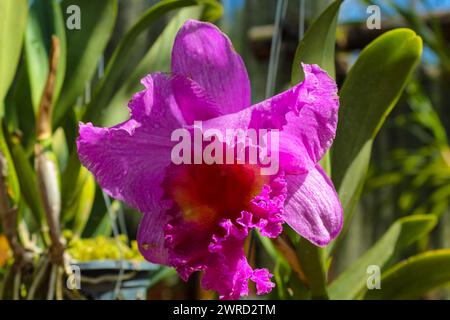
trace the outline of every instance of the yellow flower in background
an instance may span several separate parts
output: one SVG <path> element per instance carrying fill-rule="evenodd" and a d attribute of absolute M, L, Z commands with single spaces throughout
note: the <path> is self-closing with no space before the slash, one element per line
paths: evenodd
<path fill-rule="evenodd" d="M 4 235 L 0 235 L 0 267 L 3 267 L 6 263 L 9 257 L 10 250 L 8 242 L 5 236 Z"/>

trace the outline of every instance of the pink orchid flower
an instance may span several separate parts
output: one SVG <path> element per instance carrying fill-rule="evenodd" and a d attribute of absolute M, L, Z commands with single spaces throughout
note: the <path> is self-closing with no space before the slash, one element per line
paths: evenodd
<path fill-rule="evenodd" d="M 279 236 L 284 222 L 304 238 L 319 246 L 325 246 L 339 234 L 343 221 L 342 207 L 332 183 L 318 163 L 330 146 L 335 136 L 339 104 L 336 82 L 316 65 L 303 65 L 304 81 L 284 92 L 257 104 L 251 105 L 250 82 L 242 59 L 234 50 L 228 38 L 213 24 L 188 20 L 178 32 L 173 46 L 171 74 L 153 73 L 141 80 L 146 89 L 135 94 L 129 104 L 131 116 L 129 120 L 110 128 L 95 127 L 91 124 L 80 124 L 77 146 L 81 163 L 92 172 L 100 185 L 110 196 L 123 201 L 142 212 L 143 216 L 139 226 L 138 239 L 140 251 L 148 261 L 175 267 L 182 279 L 187 280 L 194 271 L 202 271 L 202 286 L 208 290 L 215 290 L 222 299 L 235 299 L 248 294 L 249 280 L 256 283 L 257 294 L 269 293 L 274 286 L 270 279 L 272 276 L 267 269 L 253 269 L 248 262 L 243 247 L 251 228 L 257 228 L 262 236 L 273 238 Z M 228 129 L 279 129 L 279 144 L 276 148 L 279 155 L 279 171 L 271 175 L 261 175 L 257 164 L 172 164 L 171 155 L 175 143 L 170 137 L 177 128 L 192 128 L 194 121 L 202 121 L 203 128 Z"/>

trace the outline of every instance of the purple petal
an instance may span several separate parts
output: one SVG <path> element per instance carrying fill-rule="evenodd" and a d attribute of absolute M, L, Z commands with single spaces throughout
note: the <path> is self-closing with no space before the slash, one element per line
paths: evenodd
<path fill-rule="evenodd" d="M 131 119 L 141 122 L 153 129 L 154 135 L 158 135 L 158 131 L 161 131 L 160 136 L 166 138 L 170 141 L 170 132 L 184 124 L 184 120 L 176 102 L 173 90 L 173 77 L 163 73 L 158 72 L 147 75 L 140 81 L 145 87 L 145 89 L 135 94 L 127 106 L 130 110 Z"/>
<path fill-rule="evenodd" d="M 233 48 L 229 39 L 217 27 L 212 24 L 192 20 L 188 20 L 179 31 L 175 39 L 172 54 L 172 72 L 176 74 L 180 74 L 192 79 L 200 85 L 221 108 L 222 114 L 226 114 L 236 112 L 250 106 L 250 84 L 247 72 L 243 61 Z"/>
<path fill-rule="evenodd" d="M 183 117 L 184 121 L 187 125 L 192 125 L 196 121 L 202 121 L 217 117 L 222 115 L 220 106 L 214 101 L 202 87 L 193 80 L 181 75 L 176 75 L 171 79 L 172 87 L 178 108 L 179 108 Z"/>
<path fill-rule="evenodd" d="M 315 165 L 323 156 L 332 144 L 335 136 L 338 118 L 339 101 L 337 94 L 337 86 L 333 79 L 316 65 L 304 65 L 305 81 L 301 84 L 298 94 L 298 114 L 290 112 L 286 116 L 287 124 L 280 133 L 280 152 L 282 159 L 282 166 L 289 172 L 302 172 L 304 167 L 307 170 L 312 169 Z"/>
<path fill-rule="evenodd" d="M 80 124 L 79 135 L 77 142 L 78 152 L 81 163 L 91 171 L 100 185 L 110 196 L 123 201 L 144 213 L 144 218 L 140 227 L 139 238 L 140 248 L 144 256 L 151 261 L 165 263 L 165 256 L 161 252 L 164 238 L 162 224 L 164 220 L 164 214 L 170 204 L 161 200 L 163 191 L 160 185 L 163 180 L 165 169 L 170 164 L 172 143 L 170 139 L 171 132 L 179 126 L 180 115 L 170 91 L 171 86 L 167 77 L 161 74 L 155 74 L 143 79 L 147 89 L 140 92 L 135 95 L 129 105 L 132 116 L 130 120 L 111 128 L 101 128 L 95 127 L 91 124 Z"/>
<path fill-rule="evenodd" d="M 316 164 L 330 147 L 335 136 L 339 104 L 337 93 L 337 87 L 333 79 L 316 65 L 308 65 L 304 64 L 305 80 L 301 83 L 278 95 L 236 113 L 205 121 L 203 125 L 204 130 L 213 128 L 222 130 L 231 129 L 280 129 L 279 146 L 280 166 L 286 173 L 291 174 L 305 173 L 314 168 Z"/>
<path fill-rule="evenodd" d="M 343 211 L 337 194 L 330 180 L 318 164 L 315 169 L 306 174 L 298 175 L 290 175 L 286 176 L 288 191 L 287 199 L 283 216 L 286 222 L 297 232 L 302 236 L 318 246 L 325 246 L 337 236 L 342 228 L 343 220 Z"/>
<path fill-rule="evenodd" d="M 167 207 L 163 207 L 159 208 L 155 206 L 154 211 L 143 214 L 142 218 L 139 224 L 137 237 L 139 249 L 142 255 L 149 261 L 155 263 L 168 265 L 168 254 L 167 249 L 164 245 L 165 239 L 164 229 L 169 219 L 167 213 Z"/>
<path fill-rule="evenodd" d="M 221 299 L 237 299 L 248 294 L 248 280 L 251 278 L 253 271 L 246 259 L 244 249 L 244 241 L 248 234 L 248 229 L 238 229 L 230 220 L 226 220 L 221 223 L 224 232 L 224 236 L 213 236 L 213 241 L 209 244 L 210 257 L 208 266 L 205 270 L 202 281 L 202 286 L 208 290 L 214 290 L 218 292 Z"/>
<path fill-rule="evenodd" d="M 257 293 L 259 295 L 270 293 L 270 292 L 275 285 L 275 284 L 270 281 L 270 279 L 273 275 L 269 273 L 270 272 L 266 269 L 255 269 L 252 275 L 251 280 L 256 283 Z"/>
<path fill-rule="evenodd" d="M 248 228 L 241 229 L 237 227 L 229 220 L 225 220 L 220 224 L 225 232 L 223 236 L 214 235 L 213 240 L 208 247 L 211 253 L 209 265 L 205 270 L 202 281 L 202 286 L 208 290 L 214 290 L 218 292 L 221 299 L 237 299 L 243 296 L 247 296 L 249 291 L 248 284 L 249 280 L 255 282 L 258 295 L 267 294 L 276 286 L 270 280 L 272 276 L 267 269 L 252 269 L 247 260 L 244 250 L 244 241 L 248 234 Z"/>

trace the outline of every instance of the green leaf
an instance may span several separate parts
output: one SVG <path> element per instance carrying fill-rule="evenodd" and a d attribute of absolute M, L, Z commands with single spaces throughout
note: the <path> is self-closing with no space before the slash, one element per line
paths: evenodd
<path fill-rule="evenodd" d="M 87 171 L 81 164 L 79 160 L 76 146 L 74 144 L 78 130 L 77 127 L 76 117 L 72 108 L 67 116 L 64 125 L 64 130 L 67 141 L 68 148 L 71 149 L 69 157 L 61 177 L 61 183 L 62 207 L 61 218 L 63 225 L 73 220 L 74 216 L 76 212 L 77 202 L 78 201 L 87 176 Z"/>
<path fill-rule="evenodd" d="M 59 39 L 60 51 L 53 101 L 57 100 L 64 78 L 66 63 L 66 47 L 65 26 L 60 5 L 58 0 L 49 0 L 47 1 L 34 1 L 30 7 L 30 11 L 25 38 L 25 54 L 30 84 L 32 104 L 35 112 L 37 111 L 48 75 L 49 61 L 49 57 L 52 35 L 56 35 Z"/>
<path fill-rule="evenodd" d="M 397 29 L 385 33 L 376 39 L 363 50 L 347 76 L 340 93 L 340 102 L 339 119 L 336 137 L 332 150 L 332 180 L 341 200 L 344 210 L 344 231 L 351 220 L 351 214 L 360 194 L 369 163 L 373 140 L 390 112 L 398 100 L 410 75 L 420 58 L 422 50 L 422 40 L 410 29 Z"/>
<path fill-rule="evenodd" d="M 14 85 L 10 90 L 10 94 L 7 96 L 5 112 L 5 121 L 10 132 L 14 132 L 21 131 L 21 144 L 28 150 L 32 150 L 36 134 L 35 123 L 35 115 L 31 99 L 31 93 L 29 79 L 27 69 L 25 64 L 22 64 L 18 69 Z"/>
<path fill-rule="evenodd" d="M 37 184 L 37 180 L 33 169 L 26 154 L 17 138 L 13 137 L 11 140 L 11 152 L 12 158 L 17 169 L 17 174 L 22 193 L 23 198 L 30 209 L 37 225 L 41 226 L 45 225 L 45 211 L 39 195 Z"/>
<path fill-rule="evenodd" d="M 397 220 L 379 240 L 362 256 L 333 281 L 329 288 L 330 297 L 333 299 L 354 299 L 363 292 L 367 290 L 366 283 L 368 276 L 366 271 L 368 266 L 373 265 L 377 265 L 382 269 L 390 259 L 396 255 L 401 250 L 409 246 L 428 233 L 433 229 L 437 222 L 436 217 L 431 215 L 414 215 Z"/>
<path fill-rule="evenodd" d="M 20 187 L 19 182 L 17 176 L 17 171 L 11 156 L 10 150 L 8 146 L 7 142 L 5 138 L 4 126 L 2 121 L 0 121 L 0 153 L 4 159 L 0 159 L 5 161 L 2 165 L 4 170 L 0 174 L 4 175 L 5 177 L 6 188 L 8 195 L 12 201 L 11 205 L 16 206 L 19 204 L 21 196 L 20 195 Z"/>
<path fill-rule="evenodd" d="M 342 1 L 338 0 L 329 5 L 321 15 L 314 21 L 297 47 L 291 74 L 291 84 L 294 85 L 303 80 L 304 76 L 299 63 L 317 64 L 325 70 L 334 78 L 335 70 L 335 57 L 334 53 L 336 33 L 336 27 L 339 10 Z M 297 254 L 303 271 L 307 280 L 307 284 L 311 292 L 311 298 L 316 299 L 328 299 L 327 286 L 327 268 L 325 262 L 324 250 L 312 244 L 304 238 L 300 238 L 297 248 Z M 327 153 L 322 163 L 326 168 L 329 168 L 329 156 Z"/>
<path fill-rule="evenodd" d="M 307 285 L 311 292 L 311 299 L 327 299 L 329 298 L 327 290 L 327 269 L 325 261 L 324 250 L 316 246 L 304 238 L 301 238 L 297 246 L 297 254 L 300 261 L 301 268 L 304 273 L 307 280 Z"/>
<path fill-rule="evenodd" d="M 96 186 L 94 177 L 88 172 L 80 193 L 75 202 L 76 205 L 74 209 L 74 220 L 72 229 L 75 235 L 81 236 L 88 221 L 93 205 L 95 197 Z"/>
<path fill-rule="evenodd" d="M 384 299 L 388 300 L 395 299 L 415 299 L 419 298 L 423 295 L 432 290 L 450 284 L 450 249 L 444 249 L 440 250 L 430 251 L 412 257 L 396 265 L 383 274 L 381 278 L 381 289 L 367 291 L 364 299 Z"/>
<path fill-rule="evenodd" d="M 81 195 L 89 177 L 89 171 L 85 168 L 81 166 L 73 167 L 76 165 L 74 159 L 76 158 L 71 157 L 68 164 L 67 168 L 62 177 L 66 177 L 69 172 L 77 175 L 72 185 L 70 190 L 67 189 L 67 184 L 62 184 L 63 189 L 66 194 L 62 196 L 62 213 L 61 217 L 63 224 L 66 224 L 73 220 L 78 208 Z"/>
<path fill-rule="evenodd" d="M 14 77 L 22 45 L 22 37 L 25 30 L 25 26 L 28 12 L 26 1 L 19 1 L 13 4 L 13 2 L 8 0 L 0 3 L 0 96 L 0 152 L 4 161 L 1 174 L 5 176 L 5 184 L 6 191 L 12 202 L 11 205 L 17 207 L 20 201 L 20 187 L 17 174 L 5 136 L 6 128 L 4 128 L 2 119 L 4 114 L 4 98 L 9 88 Z"/>
<path fill-rule="evenodd" d="M 17 65 L 19 61 L 23 41 L 22 41 L 25 30 L 28 13 L 28 0 L 4 0 L 0 2 L 0 75 L 0 117 L 3 117 L 4 112 L 3 107 L 3 101 L 12 82 L 15 74 Z"/>
<path fill-rule="evenodd" d="M 173 277 L 177 277 L 176 269 L 164 266 L 161 266 L 160 269 L 150 276 L 150 282 L 147 288 L 149 289 L 153 287 L 162 280 L 167 279 Z"/>
<path fill-rule="evenodd" d="M 107 106 L 102 114 L 99 124 L 102 126 L 111 126 L 126 120 L 129 116 L 129 110 L 125 107 L 133 94 L 142 89 L 142 85 L 139 81 L 147 74 L 158 71 L 165 72 L 170 72 L 171 53 L 175 37 L 177 32 L 188 18 L 199 19 L 203 11 L 201 6 L 196 6 L 182 9 L 173 17 L 147 53 L 139 63 L 132 74 L 127 78 L 111 100 L 111 103 Z"/>
<path fill-rule="evenodd" d="M 134 43 L 140 34 L 148 28 L 156 21 L 170 11 L 180 8 L 193 5 L 203 4 L 211 6 L 219 10 L 220 4 L 214 0 L 164 0 L 151 7 L 142 17 L 127 33 L 119 43 L 107 65 L 104 76 L 100 81 L 98 85 L 95 89 L 93 100 L 87 106 L 83 119 L 85 121 L 97 122 L 101 112 L 105 109 L 120 83 L 121 77 L 121 73 L 125 65 L 132 63 L 128 58 L 129 53 L 133 50 Z"/>
<path fill-rule="evenodd" d="M 104 0 L 100 1 L 84 0 L 63 0 L 61 6 L 64 13 L 70 5 L 76 5 L 80 8 L 81 16 L 80 22 L 81 29 L 66 30 L 67 44 L 67 69 L 62 92 L 54 111 L 53 123 L 59 124 L 64 118 L 70 108 L 75 104 L 78 97 L 83 94 L 86 82 L 90 80 L 94 74 L 99 60 L 112 34 L 114 27 L 117 14 L 117 0 Z"/>
<path fill-rule="evenodd" d="M 327 7 L 327 8 L 316 20 L 307 31 L 303 39 L 297 47 L 292 68 L 291 83 L 293 85 L 300 83 L 303 79 L 304 75 L 301 69 L 301 63 L 312 64 L 317 64 L 329 74 L 333 79 L 335 76 L 335 50 L 336 28 L 339 10 L 342 0 L 337 0 Z"/>
<path fill-rule="evenodd" d="M 68 161 L 64 170 L 62 174 L 61 184 L 62 198 L 62 215 L 64 220 L 64 212 L 66 207 L 70 206 L 74 199 L 80 191 L 79 189 L 83 183 L 79 184 L 81 174 L 80 173 L 82 167 L 78 157 L 78 153 L 77 152 L 75 147 L 70 154 Z M 83 175 L 83 180 L 85 177 Z"/>

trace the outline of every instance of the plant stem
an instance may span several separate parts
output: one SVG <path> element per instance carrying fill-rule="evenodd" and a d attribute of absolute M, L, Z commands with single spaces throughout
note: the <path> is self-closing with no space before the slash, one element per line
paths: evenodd
<path fill-rule="evenodd" d="M 47 269 L 48 263 L 49 263 L 48 258 L 44 256 L 41 263 L 37 268 L 37 272 L 34 277 L 32 284 L 31 284 L 27 298 L 27 300 L 33 300 L 34 298 L 35 293 L 40 283 L 41 283 Z"/>
<path fill-rule="evenodd" d="M 35 164 L 40 195 L 43 202 L 46 216 L 50 231 L 51 242 L 50 253 L 50 260 L 53 264 L 48 295 L 47 297 L 53 298 L 54 294 L 55 279 L 59 266 L 64 267 L 65 263 L 64 244 L 61 234 L 60 225 L 61 199 L 59 181 L 59 173 L 56 158 L 51 148 L 53 101 L 57 70 L 60 52 L 59 40 L 56 36 L 52 36 L 52 43 L 49 61 L 49 70 L 47 79 L 39 107 L 36 124 L 36 132 L 37 142 L 35 146 Z"/>
<path fill-rule="evenodd" d="M 19 300 L 20 298 L 20 294 L 21 276 L 21 272 L 19 269 L 14 276 L 13 291 L 13 300 Z"/>
<path fill-rule="evenodd" d="M 51 270 L 49 282 L 47 295 L 46 299 L 49 300 L 53 300 L 55 295 L 56 277 L 57 270 L 58 266 L 55 264 L 53 264 L 51 268 Z"/>

